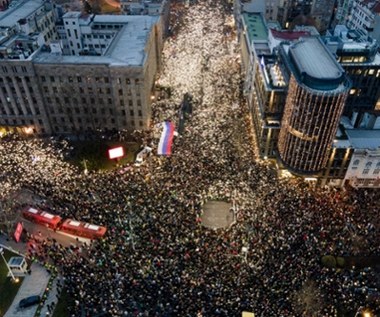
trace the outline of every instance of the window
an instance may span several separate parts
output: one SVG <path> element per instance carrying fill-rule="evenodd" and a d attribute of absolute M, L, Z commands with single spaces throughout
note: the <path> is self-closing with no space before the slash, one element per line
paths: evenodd
<path fill-rule="evenodd" d="M 367 162 L 366 164 L 366 168 L 371 168 L 372 164 L 372 162 Z"/>
<path fill-rule="evenodd" d="M 141 117 L 142 117 L 142 111 L 140 110 L 138 110 L 138 116 Z"/>
<path fill-rule="evenodd" d="M 359 161 L 358 159 L 354 161 L 353 164 L 354 165 L 359 165 L 360 161 L 360 159 Z"/>
<path fill-rule="evenodd" d="M 367 168 L 363 170 L 363 174 L 368 174 L 369 172 L 369 168 L 368 170 Z"/>
<path fill-rule="evenodd" d="M 133 118 L 134 114 L 134 110 L 130 110 L 130 116 L 132 116 Z"/>

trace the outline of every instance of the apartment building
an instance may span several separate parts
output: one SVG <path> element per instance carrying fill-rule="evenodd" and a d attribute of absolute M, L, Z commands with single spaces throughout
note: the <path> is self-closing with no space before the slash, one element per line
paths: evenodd
<path fill-rule="evenodd" d="M 378 51 L 379 45 L 377 41 L 357 30 L 352 30 L 343 25 L 335 26 L 333 34 L 324 37 L 323 40 L 331 52 L 336 56 L 337 60 L 346 72 L 351 81 L 351 87 L 346 102 L 343 114 L 351 118 L 355 115 L 354 127 L 358 127 L 363 115 L 369 111 L 380 110 L 380 55 Z"/>
<path fill-rule="evenodd" d="M 348 18 L 347 25 L 348 28 L 358 30 L 364 34 L 370 36 L 378 42 L 380 42 L 380 1 L 376 0 L 354 0 L 351 9 L 350 14 Z"/>

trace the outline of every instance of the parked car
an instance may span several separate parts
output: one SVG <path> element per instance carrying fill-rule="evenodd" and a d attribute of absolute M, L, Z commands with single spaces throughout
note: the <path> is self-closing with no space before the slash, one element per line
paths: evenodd
<path fill-rule="evenodd" d="M 39 303 L 41 299 L 39 295 L 33 295 L 35 296 L 30 296 L 21 300 L 19 303 L 19 308 L 26 308 L 35 305 Z"/>

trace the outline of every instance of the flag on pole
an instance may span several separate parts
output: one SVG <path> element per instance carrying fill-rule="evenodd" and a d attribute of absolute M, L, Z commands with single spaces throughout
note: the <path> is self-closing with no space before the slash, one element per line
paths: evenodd
<path fill-rule="evenodd" d="M 174 125 L 173 123 L 169 121 L 165 121 L 162 125 L 163 125 L 163 129 L 158 146 L 158 150 L 157 151 L 158 155 L 171 155 L 171 150 L 173 141 L 174 133 Z"/>

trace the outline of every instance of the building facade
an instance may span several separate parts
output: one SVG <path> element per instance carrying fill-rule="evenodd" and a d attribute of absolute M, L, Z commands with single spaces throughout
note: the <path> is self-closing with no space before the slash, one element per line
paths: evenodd
<path fill-rule="evenodd" d="M 349 88 L 349 83 L 343 70 L 319 38 L 309 37 L 301 40 L 287 48 L 282 45 L 282 53 L 291 74 L 286 102 L 282 121 L 278 144 L 279 156 L 285 167 L 296 173 L 303 174 L 316 174 L 326 167 L 329 151 L 338 126 L 339 120 L 342 113 Z"/>
<path fill-rule="evenodd" d="M 0 68 L 0 125 L 9 129 L 18 128 L 37 134 L 69 134 L 98 129 L 110 129 L 123 130 L 146 129 L 150 126 L 151 109 L 151 93 L 154 87 L 155 77 L 159 66 L 162 47 L 162 32 L 159 17 L 145 16 L 83 16 L 77 12 L 69 12 L 63 19 L 69 47 L 69 56 L 65 54 L 60 43 L 52 42 L 39 48 L 24 60 L 3 59 Z"/>
<path fill-rule="evenodd" d="M 333 35 L 324 37 L 324 42 L 333 54 L 336 56 L 339 63 L 343 68 L 350 79 L 352 85 L 347 98 L 344 110 L 344 115 L 352 118 L 355 113 L 355 117 L 354 127 L 358 127 L 362 117 L 366 112 L 380 109 L 380 55 L 378 52 L 379 47 L 378 42 L 367 36 L 364 36 L 356 30 L 350 30 L 341 25 L 336 27 Z"/>
<path fill-rule="evenodd" d="M 336 12 L 334 18 L 332 22 L 332 26 L 334 27 L 337 25 L 344 25 L 348 22 L 354 0 L 338 0 L 337 3 Z"/>
<path fill-rule="evenodd" d="M 376 0 L 369 0 L 371 1 L 363 0 L 354 0 L 347 23 L 348 28 L 361 31 L 363 34 L 368 35 L 380 42 L 380 2 Z"/>
<path fill-rule="evenodd" d="M 168 32 L 169 28 L 170 16 L 170 12 L 171 0 L 120 0 L 120 6 L 122 14 L 131 15 L 143 15 L 160 16 L 160 23 L 162 23 L 163 35 L 164 33 L 165 37 Z"/>
<path fill-rule="evenodd" d="M 352 156 L 350 163 L 344 178 L 344 183 L 349 184 L 354 187 L 380 188 L 380 129 L 376 130 L 347 130 L 346 132 L 354 150 Z"/>
<path fill-rule="evenodd" d="M 13 2 L 6 10 L 0 12 L 0 59 L 26 59 L 37 49 L 46 43 L 57 39 L 57 34 L 55 30 L 55 25 L 54 12 L 51 4 L 45 0 L 19 0 Z"/>
<path fill-rule="evenodd" d="M 313 0 L 312 3 L 310 12 L 310 16 L 315 20 L 316 26 L 316 27 L 320 33 L 324 33 L 330 26 L 330 24 L 332 21 L 334 9 L 335 2 L 330 0 Z"/>

